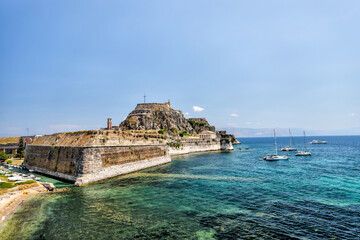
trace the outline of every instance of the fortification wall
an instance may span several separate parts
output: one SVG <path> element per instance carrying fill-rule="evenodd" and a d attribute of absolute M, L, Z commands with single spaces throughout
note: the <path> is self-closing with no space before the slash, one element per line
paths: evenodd
<path fill-rule="evenodd" d="M 170 155 L 178 155 L 192 153 L 198 152 L 213 151 L 217 151 L 221 150 L 221 145 L 219 139 L 186 139 L 186 138 L 181 140 L 171 143 L 173 144 L 169 144 L 169 151 Z"/>
<path fill-rule="evenodd" d="M 152 109 L 153 110 L 169 110 L 171 107 L 170 103 L 168 102 L 164 103 L 141 103 L 137 104 L 137 105 L 135 109 L 136 110 Z"/>
<path fill-rule="evenodd" d="M 174 140 L 170 143 L 168 143 L 169 149 L 169 154 L 172 155 L 178 155 L 192 153 L 200 152 L 215 151 L 227 151 L 232 150 L 234 149 L 231 142 L 228 138 L 205 139 L 197 138 L 180 138 L 176 139 L 172 139 Z"/>
<path fill-rule="evenodd" d="M 131 146 L 96 146 L 92 147 L 42 146 L 28 145 L 26 149 L 26 157 L 23 164 L 28 168 L 37 172 L 52 176 L 69 181 L 74 182 L 78 186 L 116 176 L 128 173 L 150 167 L 169 162 L 171 161 L 167 145 L 153 145 Z"/>
<path fill-rule="evenodd" d="M 78 162 L 82 160 L 83 156 L 84 147 L 63 147 L 43 146 L 39 146 L 27 145 L 26 150 L 25 158 L 23 164 L 28 167 L 29 166 L 36 171 L 42 173 L 64 179 L 70 181 L 75 181 L 77 170 L 76 166 Z"/>

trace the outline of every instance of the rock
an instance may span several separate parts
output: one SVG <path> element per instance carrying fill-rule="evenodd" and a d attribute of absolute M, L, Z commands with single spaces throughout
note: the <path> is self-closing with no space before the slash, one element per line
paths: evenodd
<path fill-rule="evenodd" d="M 52 191 L 56 188 L 53 183 L 51 183 L 43 182 L 42 184 L 47 190 Z"/>
<path fill-rule="evenodd" d="M 204 131 L 211 131 L 215 132 L 215 126 L 210 126 L 205 118 L 194 118 L 186 119 L 181 111 L 175 110 L 171 107 L 170 102 L 165 103 L 146 103 L 138 104 L 136 107 L 120 125 L 119 128 L 122 130 L 150 130 L 148 129 L 157 130 L 167 130 L 167 135 L 177 135 L 185 131 L 189 134 L 197 134 Z"/>

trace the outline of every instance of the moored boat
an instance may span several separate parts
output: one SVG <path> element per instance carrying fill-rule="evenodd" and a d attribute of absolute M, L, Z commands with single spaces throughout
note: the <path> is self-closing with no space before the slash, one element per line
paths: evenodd
<path fill-rule="evenodd" d="M 296 151 L 297 149 L 295 146 L 295 142 L 293 147 L 292 144 L 292 137 L 290 129 L 289 130 L 289 146 L 284 147 L 280 148 L 282 152 L 283 151 Z"/>
<path fill-rule="evenodd" d="M 326 144 L 329 142 L 326 141 L 318 140 L 314 140 L 309 143 L 311 144 Z"/>
<path fill-rule="evenodd" d="M 295 156 L 310 156 L 312 155 L 311 150 L 310 148 L 308 152 L 307 150 L 306 143 L 306 138 L 305 131 L 303 131 L 304 137 L 304 151 L 299 151 L 295 152 Z"/>
<path fill-rule="evenodd" d="M 287 160 L 290 158 L 288 156 L 280 155 L 277 154 L 277 150 L 276 133 L 274 128 L 274 140 L 275 150 L 275 154 L 269 154 L 264 157 L 263 160 L 270 161 Z"/>

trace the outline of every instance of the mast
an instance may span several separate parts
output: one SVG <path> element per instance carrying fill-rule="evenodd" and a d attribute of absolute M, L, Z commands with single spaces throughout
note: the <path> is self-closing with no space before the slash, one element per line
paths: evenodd
<path fill-rule="evenodd" d="M 289 145 L 291 148 L 291 132 L 289 128 L 289 133 L 290 145 Z"/>
<path fill-rule="evenodd" d="M 274 137 L 275 141 L 274 146 L 275 144 L 275 155 L 277 155 L 277 148 L 276 135 L 275 128 L 274 130 Z"/>
<path fill-rule="evenodd" d="M 305 137 L 305 131 L 303 131 L 304 135 L 304 140 L 305 152 L 307 151 Z"/>

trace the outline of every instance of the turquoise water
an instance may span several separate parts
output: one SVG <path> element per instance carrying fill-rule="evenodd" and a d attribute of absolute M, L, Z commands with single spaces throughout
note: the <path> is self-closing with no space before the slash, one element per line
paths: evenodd
<path fill-rule="evenodd" d="M 313 157 L 296 157 L 292 155 L 288 161 L 271 162 L 261 161 L 257 159 L 273 151 L 273 138 L 253 138 L 241 139 L 243 145 L 237 145 L 232 153 L 216 153 L 196 154 L 174 157 L 172 163 L 79 188 L 72 188 L 66 192 L 37 196 L 24 203 L 7 223 L 0 234 L 0 239 L 360 239 L 360 136 L 349 137 L 322 137 L 318 139 L 330 141 L 325 145 L 313 145 Z M 288 138 L 278 138 L 279 145 L 286 145 Z M 294 138 L 299 145 L 303 138 Z"/>

